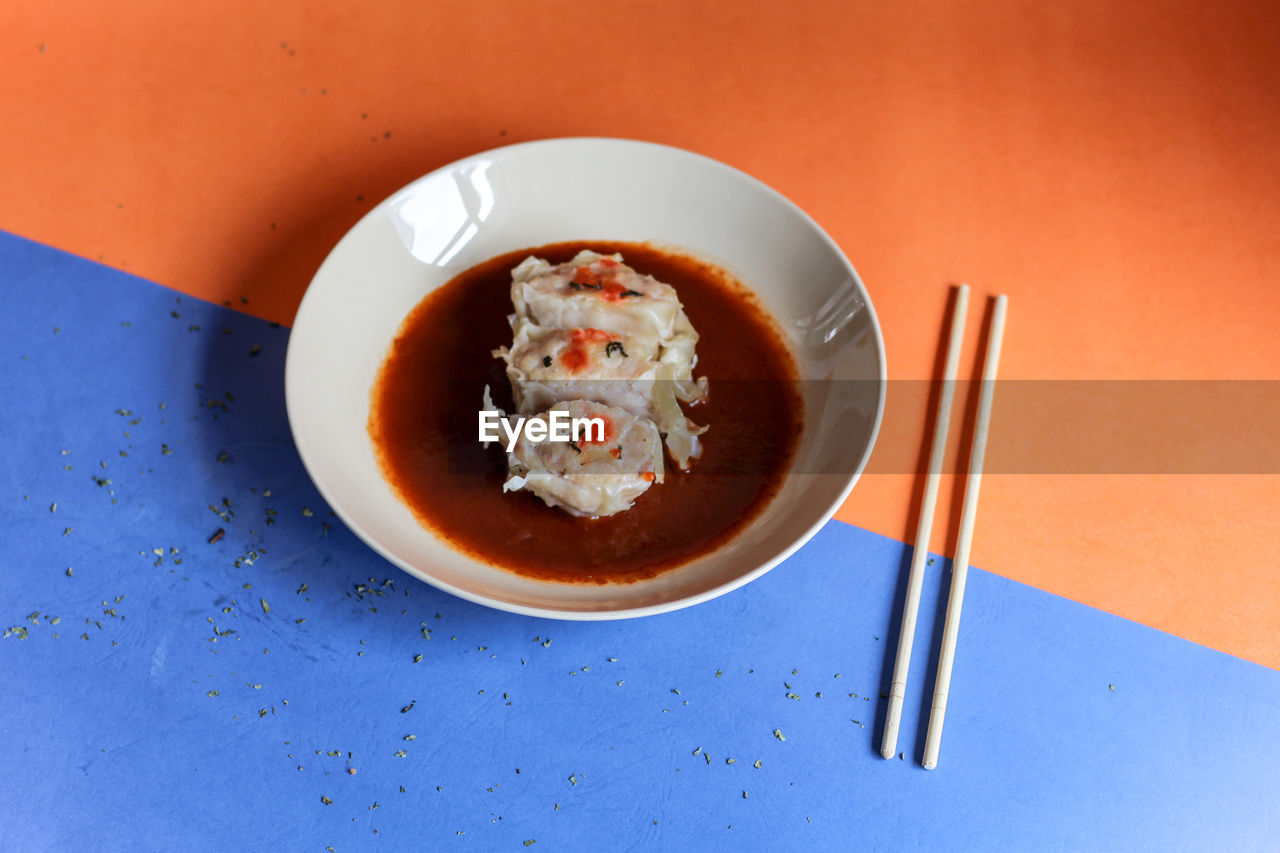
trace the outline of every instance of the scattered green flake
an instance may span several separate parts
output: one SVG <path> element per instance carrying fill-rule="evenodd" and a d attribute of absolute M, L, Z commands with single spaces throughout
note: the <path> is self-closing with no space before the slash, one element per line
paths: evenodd
<path fill-rule="evenodd" d="M 681 695 L 680 690 L 676 688 L 671 688 L 671 692 L 676 695 Z"/>
<path fill-rule="evenodd" d="M 56 513 L 57 506 L 57 502 L 53 502 L 50 506 L 50 512 L 52 513 Z"/>
<path fill-rule="evenodd" d="M 744 799 L 748 798 L 748 792 L 744 789 L 742 792 L 742 798 Z"/>
<path fill-rule="evenodd" d="M 718 668 L 715 674 L 715 677 L 718 678 L 722 677 L 722 670 Z"/>
<path fill-rule="evenodd" d="M 301 514 L 305 517 L 313 517 L 314 513 L 310 508 L 305 507 L 301 510 Z"/>
<path fill-rule="evenodd" d="M 533 845 L 536 843 L 536 839 L 528 839 L 523 841 L 523 846 L 528 847 Z"/>
<path fill-rule="evenodd" d="M 1110 692 L 1114 692 L 1115 690 L 1115 685 L 1113 684 L 1109 684 L 1109 688 Z"/>
<path fill-rule="evenodd" d="M 403 740 L 408 741 L 416 741 L 416 735 L 412 734 L 404 736 Z"/>
<path fill-rule="evenodd" d="M 211 697 L 216 697 L 220 695 L 219 690 L 211 690 L 207 692 L 207 696 Z"/>
<path fill-rule="evenodd" d="M 394 755 L 398 758 L 403 758 L 407 756 L 407 752 L 402 749 L 397 751 Z"/>
<path fill-rule="evenodd" d="M 761 768 L 762 764 L 761 760 L 756 760 L 753 765 L 754 768 L 759 769 Z"/>
<path fill-rule="evenodd" d="M 725 764 L 730 765 L 735 764 L 738 760 L 734 758 L 727 758 Z"/>
<path fill-rule="evenodd" d="M 333 800 L 326 796 L 322 795 L 321 800 L 325 805 L 332 805 Z M 327 848 L 331 850 L 333 848 Z"/>
<path fill-rule="evenodd" d="M 778 729 L 774 728 L 773 733 L 774 737 L 780 741 L 785 741 L 786 739 L 782 732 Z"/>
<path fill-rule="evenodd" d="M 412 701 L 408 705 L 404 706 L 400 709 L 400 713 L 404 714 L 413 709 L 416 703 L 416 699 Z"/>
<path fill-rule="evenodd" d="M 260 604 L 262 609 L 264 613 L 270 613 L 271 609 L 269 603 L 264 599 L 260 598 Z"/>
<path fill-rule="evenodd" d="M 801 698 L 797 694 L 788 692 L 786 695 L 787 698 L 795 700 L 799 700 Z"/>
<path fill-rule="evenodd" d="M 296 594 L 301 594 L 301 593 L 309 590 L 309 585 L 303 582 L 300 586 Z"/>
<path fill-rule="evenodd" d="M 423 654 L 416 654 L 413 659 L 415 663 L 421 662 L 423 658 Z"/>
<path fill-rule="evenodd" d="M 73 569 L 72 567 L 68 567 L 65 572 L 66 577 L 72 577 L 73 575 Z"/>
<path fill-rule="evenodd" d="M 578 780 L 576 774 L 572 774 L 568 778 L 572 785 L 576 786 L 578 784 Z"/>
<path fill-rule="evenodd" d="M 406 790 L 403 785 L 399 786 L 399 791 L 402 793 L 406 793 Z"/>
<path fill-rule="evenodd" d="M 702 753 L 702 749 L 700 746 L 694 750 L 691 754 L 695 756 L 696 756 Z"/>
<path fill-rule="evenodd" d="M 259 717 L 262 718 L 266 716 L 269 710 L 265 708 L 260 708 L 258 712 Z"/>
<path fill-rule="evenodd" d="M 616 683 L 617 686 L 620 686 L 624 684 L 625 680 L 618 680 Z"/>
<path fill-rule="evenodd" d="M 68 535 L 72 532 L 73 528 L 71 527 L 66 527 L 63 534 L 64 536 Z"/>

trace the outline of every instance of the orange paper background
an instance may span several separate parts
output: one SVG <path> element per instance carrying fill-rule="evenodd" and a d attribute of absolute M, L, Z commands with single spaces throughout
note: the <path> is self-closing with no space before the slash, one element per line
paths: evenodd
<path fill-rule="evenodd" d="M 1280 379 L 1280 7 L 1266 3 L 806 2 L 614 2 L 258 3 L 44 3 L 16 0 L 0 6 L 0 227 L 286 324 L 325 252 L 370 206 L 404 183 L 460 156 L 508 142 L 564 135 L 619 135 L 678 145 L 722 160 L 766 181 L 812 213 L 860 268 L 880 314 L 893 378 L 928 378 L 934 369 L 949 285 L 968 280 L 978 306 L 998 291 L 1011 295 L 1001 376 L 1013 378 Z M 973 564 L 1270 666 L 1280 667 L 1280 597 L 1273 536 L 1280 513 L 1280 476 L 998 476 L 985 479 Z M 837 517 L 910 542 L 914 477 L 868 475 Z M 921 403 L 891 403 L 886 428 L 919 444 L 928 418 Z M 981 323 L 972 311 L 963 369 L 971 374 Z M 931 547 L 950 552 L 955 525 L 938 522 Z M 940 505 L 959 511 L 948 482 Z"/>

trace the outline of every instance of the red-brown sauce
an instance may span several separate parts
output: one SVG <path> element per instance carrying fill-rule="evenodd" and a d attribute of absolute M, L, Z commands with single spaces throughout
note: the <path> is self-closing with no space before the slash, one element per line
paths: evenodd
<path fill-rule="evenodd" d="M 522 575 L 565 582 L 628 582 L 650 577 L 720 547 L 759 514 L 781 486 L 800 435 L 802 414 L 794 361 L 768 315 L 743 286 L 719 268 L 646 244 L 572 241 L 508 253 L 469 269 L 426 297 L 405 319 L 375 382 L 369 429 L 384 475 L 422 523 L 463 552 Z M 499 407 L 513 412 L 504 363 L 490 356 L 493 348 L 511 344 L 510 269 L 532 254 L 560 264 L 586 247 L 602 253 L 621 252 L 627 265 L 674 286 L 699 337 L 697 374 L 710 379 L 709 401 L 687 410 L 694 421 L 711 427 L 702 439 L 703 454 L 686 473 L 668 462 L 665 481 L 640 496 L 630 510 L 602 519 L 575 518 L 526 492 L 502 493 L 506 456 L 496 444 L 486 450 L 477 439 L 477 415 L 486 383 Z"/>

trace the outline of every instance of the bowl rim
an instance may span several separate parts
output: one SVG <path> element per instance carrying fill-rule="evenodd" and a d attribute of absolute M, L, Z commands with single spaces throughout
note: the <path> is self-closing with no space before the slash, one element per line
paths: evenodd
<path fill-rule="evenodd" d="M 841 248 L 812 216 L 783 194 L 754 176 L 711 157 L 671 145 L 619 137 L 573 136 L 538 139 L 490 148 L 441 165 L 388 194 L 353 224 L 330 250 L 313 275 L 291 322 L 284 372 L 286 414 L 295 448 L 313 485 L 338 517 L 367 547 L 412 576 L 444 592 L 476 604 L 516 614 L 569 621 L 608 621 L 643 617 L 680 610 L 714 599 L 756 580 L 792 556 L 834 517 L 861 477 L 873 451 L 882 423 L 887 394 L 888 373 L 883 333 L 865 283 Z M 350 517 L 310 462 L 295 414 L 298 404 L 294 402 L 299 380 L 293 378 L 300 369 L 294 335 L 318 302 L 313 286 L 339 251 L 373 217 L 383 215 L 390 201 L 427 180 L 481 159 L 508 155 L 514 151 L 577 145 L 603 145 L 624 148 L 657 150 L 699 161 L 701 165 L 755 187 L 790 211 L 814 231 L 840 261 L 862 295 L 870 318 L 879 367 L 877 403 L 869 438 L 855 468 L 837 497 L 823 510 L 815 522 L 778 554 L 756 567 L 721 584 L 672 600 L 638 606 L 589 610 L 571 610 L 525 604 L 477 593 L 434 577 L 392 554 Z M 459 550 L 465 558 L 477 559 Z"/>

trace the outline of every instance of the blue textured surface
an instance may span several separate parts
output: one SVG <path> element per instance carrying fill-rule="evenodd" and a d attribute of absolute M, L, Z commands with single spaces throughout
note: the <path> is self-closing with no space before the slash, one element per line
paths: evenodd
<path fill-rule="evenodd" d="M 438 849 L 662 849 L 1275 849 L 1280 843 L 1280 674 L 980 571 L 971 572 L 939 770 L 918 767 L 937 637 L 942 561 L 930 569 L 902 735 L 903 760 L 883 761 L 876 753 L 907 550 L 902 544 L 835 522 L 786 563 L 748 587 L 688 611 L 622 623 L 564 623 L 510 615 L 452 599 L 404 575 L 368 550 L 333 517 L 306 477 L 290 439 L 281 396 L 286 330 L 14 237 L 0 233 L 0 368 L 7 404 L 0 411 L 1 625 L 11 630 L 0 643 L 0 850 Z"/>

